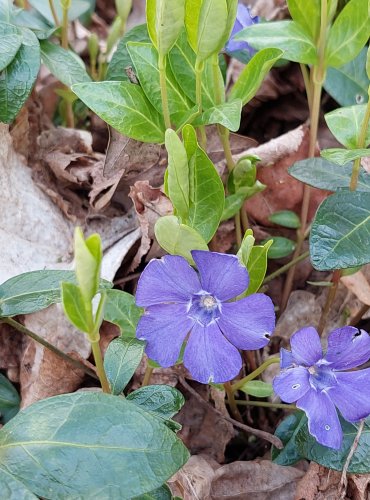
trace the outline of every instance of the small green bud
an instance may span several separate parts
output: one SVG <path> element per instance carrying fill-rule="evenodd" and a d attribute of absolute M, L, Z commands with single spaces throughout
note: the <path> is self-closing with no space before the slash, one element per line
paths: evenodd
<path fill-rule="evenodd" d="M 115 0 L 116 9 L 118 14 L 118 15 L 125 24 L 127 20 L 132 8 L 132 0 Z"/>

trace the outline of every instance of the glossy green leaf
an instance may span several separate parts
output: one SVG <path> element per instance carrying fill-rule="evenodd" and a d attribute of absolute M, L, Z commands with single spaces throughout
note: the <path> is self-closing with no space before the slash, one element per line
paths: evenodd
<path fill-rule="evenodd" d="M 299 451 L 303 457 L 313 461 L 328 468 L 340 471 L 343 469 L 358 432 L 358 424 L 352 424 L 340 418 L 343 434 L 343 442 L 341 448 L 337 450 L 320 445 L 313 436 L 310 435 L 306 426 L 301 426 L 296 436 L 296 442 Z M 368 417 L 365 422 L 365 425 L 348 467 L 347 472 L 351 474 L 368 474 L 370 471 L 370 421 Z"/>
<path fill-rule="evenodd" d="M 281 226 L 288 228 L 297 229 L 301 226 L 300 219 L 296 213 L 292 211 L 288 210 L 282 210 L 272 214 L 268 217 L 269 221 Z"/>
<path fill-rule="evenodd" d="M 20 481 L 14 476 L 10 474 L 5 470 L 0 468 L 0 478 L 1 490 L 2 498 L 9 500 L 37 500 L 37 497 Z"/>
<path fill-rule="evenodd" d="M 370 192 L 358 192 L 338 191 L 323 201 L 317 212 L 312 226 L 310 238 L 310 253 L 313 266 L 318 270 L 326 270 L 341 269 L 365 264 L 370 262 Z"/>
<path fill-rule="evenodd" d="M 265 48 L 256 53 L 245 67 L 234 84 L 229 94 L 229 99 L 231 100 L 237 98 L 241 99 L 243 104 L 244 105 L 250 101 L 256 94 L 263 80 L 273 66 L 275 62 L 282 57 L 283 53 L 280 49 L 269 48 Z"/>
<path fill-rule="evenodd" d="M 324 85 L 325 90 L 342 106 L 348 106 L 365 103 L 368 99 L 368 89 L 370 82 L 365 70 L 367 54 L 367 50 L 365 46 L 356 58 L 351 60 L 345 65 L 335 68 L 329 67 Z"/>
<path fill-rule="evenodd" d="M 249 258 L 246 266 L 248 271 L 250 280 L 246 295 L 250 295 L 257 292 L 260 288 L 262 284 L 266 274 L 268 253 L 272 243 L 270 240 L 263 245 L 254 246 L 251 250 Z"/>
<path fill-rule="evenodd" d="M 339 14 L 329 32 L 328 38 L 325 51 L 325 59 L 327 66 L 340 67 L 356 57 L 367 41 L 370 35 L 370 25 L 369 20 L 370 8 L 368 0 L 350 0 Z"/>
<path fill-rule="evenodd" d="M 208 109 L 200 116 L 195 119 L 192 124 L 195 126 L 215 124 L 220 124 L 234 132 L 238 131 L 240 125 L 242 106 L 242 102 L 239 98 L 235 98 L 229 102 L 214 106 Z"/>
<path fill-rule="evenodd" d="M 237 192 L 228 196 L 226 196 L 225 201 L 224 209 L 222 214 L 221 221 L 227 220 L 235 215 L 242 207 L 245 201 L 253 196 L 258 193 L 263 191 L 267 186 L 257 181 L 256 181 L 254 185 L 250 187 L 247 186 L 239 188 Z"/>
<path fill-rule="evenodd" d="M 233 39 L 247 41 L 251 46 L 257 49 L 262 49 L 274 47 L 283 51 L 283 57 L 291 61 L 307 64 L 316 64 L 317 60 L 317 52 L 314 44 L 297 23 L 293 21 L 278 21 L 276 22 L 257 24 L 247 27 L 236 35 Z"/>
<path fill-rule="evenodd" d="M 9 473 L 22 478 L 22 482 L 37 495 L 48 499 L 77 498 L 116 498 L 129 499 L 159 487 L 187 461 L 189 454 L 181 441 L 162 421 L 126 399 L 107 394 L 82 392 L 54 397 L 37 402 L 21 412 L 0 430 L 0 468 L 6 469 Z"/>
<path fill-rule="evenodd" d="M 134 297 L 129 293 L 119 290 L 111 289 L 106 291 L 106 296 L 104 308 L 104 320 L 117 325 L 121 331 L 121 335 L 125 337 L 134 337 L 136 332 L 136 328 L 143 311 L 140 307 L 136 306 Z"/>
<path fill-rule="evenodd" d="M 109 64 L 106 76 L 106 80 L 113 81 L 124 81 L 128 82 L 129 80 L 125 69 L 132 67 L 133 65 L 130 55 L 127 48 L 127 43 L 132 42 L 151 43 L 146 24 L 142 24 L 134 27 L 126 33 L 120 41 L 116 49 Z"/>
<path fill-rule="evenodd" d="M 68 17 L 69 21 L 73 21 L 81 16 L 89 10 L 91 5 L 91 1 L 87 0 L 73 0 L 70 7 L 68 11 Z M 54 19 L 51 12 L 50 7 L 49 0 L 29 0 L 29 4 L 33 7 L 52 25 L 54 25 Z M 54 6 L 59 20 L 62 20 L 63 13 L 60 0 L 54 2 Z"/>
<path fill-rule="evenodd" d="M 255 239 L 253 235 L 253 231 L 249 228 L 245 233 L 243 237 L 242 243 L 237 253 L 237 256 L 246 268 L 251 252 L 251 251 L 255 242 Z"/>
<path fill-rule="evenodd" d="M 21 274 L 10 279 L 0 285 L 0 317 L 8 317 L 25 314 L 29 314 L 43 309 L 53 304 L 61 301 L 61 282 L 67 282 L 76 283 L 75 273 L 71 271 L 47 270 L 41 270 Z M 107 289 L 113 285 L 109 281 L 101 280 L 99 285 L 100 289 Z"/>
<path fill-rule="evenodd" d="M 139 141 L 151 143 L 163 143 L 165 130 L 163 119 L 150 103 L 147 99 L 142 89 L 137 85 L 124 82 L 119 82 L 108 81 L 104 82 L 99 82 L 85 83 L 73 85 L 72 89 L 83 102 L 99 116 L 110 125 L 122 134 Z"/>
<path fill-rule="evenodd" d="M 137 339 L 131 338 L 118 337 L 110 342 L 104 357 L 104 367 L 111 389 L 113 395 L 120 395 L 134 374 L 143 356 L 145 343 Z"/>
<path fill-rule="evenodd" d="M 102 250 L 101 239 L 98 234 L 92 234 L 85 240 L 81 229 L 76 227 L 74 237 L 74 246 L 75 270 L 78 284 L 82 295 L 86 303 L 90 303 L 93 298 L 96 294 L 99 288 L 100 270 L 102 258 Z"/>
<path fill-rule="evenodd" d="M 135 497 L 135 498 L 131 500 L 171 500 L 173 499 L 171 491 L 167 485 L 163 485 L 155 490 L 144 494 L 139 497 Z"/>
<path fill-rule="evenodd" d="M 314 42 L 317 40 L 320 28 L 320 13 L 321 5 L 320 0 L 311 0 L 308 2 L 305 0 L 287 0 L 288 8 L 292 18 L 302 29 L 309 38 Z"/>
<path fill-rule="evenodd" d="M 158 112 L 162 114 L 162 102 L 160 86 L 160 76 L 158 66 L 158 55 L 156 50 L 152 44 L 147 44 L 135 42 L 129 42 L 127 45 L 128 50 L 135 68 L 135 72 L 139 80 L 141 86 L 147 98 Z M 171 119 L 176 126 L 180 124 L 185 114 L 187 114 L 192 105 L 189 99 L 184 95 L 172 74 L 169 66 L 166 71 L 167 77 L 166 81 L 167 85 L 168 102 Z"/>
<path fill-rule="evenodd" d="M 159 54 L 165 56 L 173 46 L 180 32 L 184 25 L 185 9 L 185 0 L 176 0 L 175 2 L 172 0 L 147 0 L 146 5 L 146 16 L 148 29 L 151 39 Z"/>
<path fill-rule="evenodd" d="M 365 115 L 366 105 L 357 105 L 338 109 L 337 109 L 325 115 L 326 122 L 330 130 L 339 142 L 349 149 L 353 149 L 357 148 L 360 132 Z M 364 146 L 368 146 L 370 143 L 370 124 L 369 124 Z"/>
<path fill-rule="evenodd" d="M 296 437 L 301 427 L 307 428 L 307 417 L 303 412 L 297 411 L 287 417 L 280 423 L 275 432 L 275 435 L 280 438 L 285 447 L 281 450 L 273 446 L 271 452 L 273 462 L 279 465 L 287 466 L 292 465 L 304 458 L 298 448 L 296 441 Z"/>
<path fill-rule="evenodd" d="M 242 386 L 238 389 L 247 394 L 255 397 L 262 398 L 270 397 L 273 393 L 273 389 L 271 384 L 258 380 L 252 380 L 247 382 Z"/>
<path fill-rule="evenodd" d="M 0 422 L 3 424 L 7 423 L 10 420 L 18 413 L 20 405 L 20 398 L 17 391 L 8 379 L 4 375 L 0 374 Z"/>
<path fill-rule="evenodd" d="M 126 399 L 139 406 L 144 410 L 154 414 L 165 420 L 172 418 L 181 409 L 185 402 L 184 396 L 176 389 L 166 385 L 150 385 L 148 386 L 142 387 L 131 393 L 127 397 Z"/>
<path fill-rule="evenodd" d="M 76 285 L 72 283 L 62 283 L 62 302 L 64 313 L 72 324 L 79 330 L 86 333 L 91 333 L 93 329 L 92 318 L 92 314 L 86 310 L 86 302 L 81 292 L 81 289 Z"/>
<path fill-rule="evenodd" d="M 10 24 L 0 22 L 0 72 L 13 60 L 21 45 L 22 40 L 22 36 L 19 35 L 16 27 Z"/>
<path fill-rule="evenodd" d="M 4 69 L 0 75 L 0 122 L 11 123 L 17 115 L 30 94 L 37 77 L 40 66 L 40 51 L 39 42 L 33 32 L 24 28 L 18 31 L 22 36 L 22 42 L 19 49 L 9 65 Z"/>
<path fill-rule="evenodd" d="M 196 56 L 188 42 L 185 30 L 183 30 L 174 46 L 169 54 L 169 61 L 172 72 L 179 86 L 187 97 L 194 103 L 196 102 L 195 67 Z M 204 69 L 202 77 L 202 105 L 205 110 L 216 104 L 214 93 L 214 81 L 212 64 L 210 59 L 204 62 Z"/>
<path fill-rule="evenodd" d="M 186 225 L 180 223 L 179 219 L 174 216 L 165 216 L 158 219 L 155 225 L 155 235 L 157 240 L 161 247 L 169 253 L 175 255 L 180 255 L 187 259 L 189 263 L 194 264 L 194 262 L 191 256 L 191 250 L 208 250 L 207 244 L 199 233 L 194 229 Z"/>
<path fill-rule="evenodd" d="M 7 23 L 11 21 L 14 12 L 13 1 L 11 0 L 0 0 L 0 20 Z"/>
<path fill-rule="evenodd" d="M 189 212 L 189 168 L 187 154 L 184 146 L 175 131 L 169 129 L 166 132 L 165 143 L 168 154 L 167 183 L 169 197 L 174 207 L 182 222 L 186 224 L 188 220 Z"/>
<path fill-rule="evenodd" d="M 199 233 L 207 243 L 211 240 L 217 229 L 220 222 L 224 206 L 224 188 L 219 175 L 215 167 L 204 151 L 198 145 L 195 131 L 193 127 L 186 125 L 183 130 L 184 143 L 187 153 L 189 161 L 190 177 L 190 186 L 189 225 Z"/>
<path fill-rule="evenodd" d="M 343 188 L 349 188 L 352 171 L 352 162 L 341 167 L 334 163 L 322 158 L 315 158 L 296 162 L 293 166 L 289 168 L 289 173 L 295 178 L 314 187 L 327 190 L 334 191 Z M 357 188 L 360 191 L 366 191 L 370 192 L 370 182 L 369 175 L 362 171 L 361 170 Z"/>
<path fill-rule="evenodd" d="M 350 162 L 358 158 L 370 157 L 370 149 L 357 149 L 349 150 L 338 148 L 332 148 L 321 151 L 321 156 L 329 161 L 330 161 L 342 166 L 349 162 Z"/>
<path fill-rule="evenodd" d="M 197 35 L 197 43 L 195 52 L 200 61 L 204 61 L 212 55 L 219 52 L 222 48 L 225 42 L 224 37 L 228 24 L 228 10 L 226 0 L 202 0 L 201 10 L 200 8 Z"/>
<path fill-rule="evenodd" d="M 295 247 L 295 242 L 289 239 L 284 237 L 275 236 L 263 241 L 262 243 L 266 243 L 270 241 L 273 242 L 268 250 L 268 259 L 278 259 L 286 257 L 294 251 Z"/>
<path fill-rule="evenodd" d="M 235 193 L 242 188 L 247 187 L 251 187 L 255 184 L 257 171 L 256 165 L 259 160 L 261 160 L 257 157 L 251 156 L 247 156 L 238 160 L 231 172 L 229 174 L 227 182 L 227 188 L 230 193 Z"/>
<path fill-rule="evenodd" d="M 40 41 L 40 44 L 42 61 L 56 78 L 69 87 L 77 83 L 90 82 L 91 80 L 80 57 L 72 51 L 63 49 L 62 47 L 54 44 L 46 40 Z"/>

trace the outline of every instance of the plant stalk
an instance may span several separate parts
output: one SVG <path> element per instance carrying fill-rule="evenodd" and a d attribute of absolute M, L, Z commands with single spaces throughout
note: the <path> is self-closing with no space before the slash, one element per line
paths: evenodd
<path fill-rule="evenodd" d="M 158 63 L 160 78 L 160 84 L 162 104 L 163 115 L 166 129 L 171 128 L 171 123 L 169 107 L 168 98 L 167 88 L 166 71 L 166 60 L 165 56 L 159 55 L 159 63 Z"/>
<path fill-rule="evenodd" d="M 50 9 L 54 22 L 55 26 L 58 27 L 60 23 L 57 15 L 54 3 L 54 0 L 49 0 L 49 5 Z"/>
<path fill-rule="evenodd" d="M 154 368 L 147 364 L 144 376 L 142 383 L 142 387 L 149 385 L 150 381 Z"/>
<path fill-rule="evenodd" d="M 243 422 L 242 418 L 238 409 L 237 406 L 234 396 L 234 392 L 232 388 L 231 382 L 227 382 L 223 384 L 227 395 L 227 400 L 230 407 L 230 410 L 232 415 L 234 419 L 240 422 Z"/>
<path fill-rule="evenodd" d="M 101 350 L 99 344 L 99 340 L 91 341 L 91 345 L 94 358 L 97 372 L 101 385 L 103 392 L 109 394 L 111 393 L 110 386 L 105 372 L 104 367 Z"/>
<path fill-rule="evenodd" d="M 63 13 L 62 18 L 62 23 L 61 30 L 62 28 L 61 39 L 61 46 L 67 51 L 69 47 L 68 38 L 68 14 L 70 6 L 70 2 L 66 2 L 66 4 L 62 3 L 62 9 Z M 75 128 L 75 122 L 72 103 L 65 100 L 66 120 L 66 124 L 68 128 Z"/>
<path fill-rule="evenodd" d="M 196 84 L 196 103 L 198 107 L 198 112 L 200 116 L 202 113 L 202 78 L 204 67 L 204 62 L 197 59 L 195 64 Z M 206 150 L 207 142 L 206 132 L 204 125 L 198 127 L 200 134 L 200 142 L 203 149 Z"/>
<path fill-rule="evenodd" d="M 309 257 L 309 251 L 305 252 L 294 259 L 293 259 L 285 265 L 280 268 L 267 276 L 265 278 L 262 284 L 266 284 L 287 271 L 293 266 L 304 260 L 308 257 Z"/>
<path fill-rule="evenodd" d="M 335 270 L 333 273 L 332 279 L 331 281 L 333 285 L 330 288 L 328 292 L 324 308 L 321 315 L 318 328 L 318 332 L 320 336 L 321 336 L 325 327 L 330 310 L 335 298 L 337 291 L 342 272 L 339 270 Z"/>
<path fill-rule="evenodd" d="M 273 403 L 261 401 L 253 401 L 239 400 L 235 400 L 235 401 L 237 405 L 246 406 L 253 406 L 271 408 L 282 409 L 297 410 L 296 406 L 291 404 L 277 403 Z"/>
<path fill-rule="evenodd" d="M 370 94 L 369 99 L 366 106 L 365 115 L 362 123 L 359 137 L 358 141 L 357 146 L 360 150 L 366 146 L 366 139 L 370 118 Z M 361 158 L 356 158 L 354 162 L 352 172 L 350 184 L 350 190 L 355 191 L 357 187 L 358 181 L 361 165 Z"/>
<path fill-rule="evenodd" d="M 280 363 L 280 358 L 276 357 L 267 360 L 254 371 L 245 377 L 231 385 L 231 389 L 233 393 L 240 389 L 243 385 L 250 381 L 255 379 L 257 377 L 271 365 L 276 363 Z"/>

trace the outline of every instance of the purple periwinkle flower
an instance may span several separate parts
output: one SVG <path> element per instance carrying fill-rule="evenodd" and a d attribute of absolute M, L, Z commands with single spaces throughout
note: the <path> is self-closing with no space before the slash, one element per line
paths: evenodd
<path fill-rule="evenodd" d="M 273 380 L 273 388 L 283 401 L 290 403 L 296 402 L 296 406 L 304 411 L 308 418 L 309 431 L 317 440 L 320 444 L 336 449 L 341 448 L 342 438 L 342 431 L 336 408 L 339 410 L 344 419 L 350 422 L 356 422 L 370 415 L 370 369 L 365 369 L 354 371 L 343 371 L 360 366 L 370 359 L 370 336 L 364 331 L 350 326 L 346 326 L 332 331 L 329 336 L 327 350 L 324 356 L 318 332 L 312 327 L 306 327 L 296 332 L 291 339 L 291 352 L 281 348 L 281 365 L 282 373 Z"/>
<path fill-rule="evenodd" d="M 247 289 L 249 282 L 248 272 L 236 256 L 213 252 L 193 250 L 191 253 L 198 270 L 198 274 L 182 256 L 167 255 L 159 259 L 150 261 L 140 277 L 137 290 L 136 301 L 139 306 L 145 307 L 145 312 L 138 323 L 136 337 L 147 342 L 146 352 L 149 357 L 165 368 L 174 365 L 178 359 L 183 342 L 188 337 L 182 361 L 195 380 L 204 383 L 223 383 L 236 377 L 242 366 L 242 359 L 238 349 L 255 350 L 264 347 L 268 342 L 275 325 L 275 314 L 271 299 L 263 294 L 257 293 L 233 302 L 229 302 Z"/>
<path fill-rule="evenodd" d="M 248 7 L 244 5 L 239 3 L 237 11 L 237 15 L 233 29 L 225 48 L 228 53 L 233 53 L 233 52 L 246 50 L 253 54 L 256 52 L 247 42 L 243 41 L 237 41 L 233 40 L 234 36 L 242 30 L 247 27 L 251 25 L 255 24 L 259 22 L 259 16 L 252 16 Z"/>

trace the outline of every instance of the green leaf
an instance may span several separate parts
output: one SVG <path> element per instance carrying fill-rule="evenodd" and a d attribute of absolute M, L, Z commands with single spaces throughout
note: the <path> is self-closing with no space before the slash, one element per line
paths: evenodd
<path fill-rule="evenodd" d="M 20 47 L 22 42 L 22 36 L 19 35 L 16 27 L 10 24 L 0 22 L 0 72 L 9 65 L 14 58 Z"/>
<path fill-rule="evenodd" d="M 282 210 L 272 214 L 268 217 L 269 221 L 286 228 L 298 229 L 301 226 L 300 219 L 296 213 L 292 211 L 288 210 Z"/>
<path fill-rule="evenodd" d="M 86 333 L 92 333 L 93 328 L 92 323 L 92 314 L 86 310 L 86 301 L 82 294 L 80 287 L 72 283 L 62 283 L 62 303 L 65 314 L 71 323 L 79 330 Z"/>
<path fill-rule="evenodd" d="M 268 251 L 268 255 L 267 255 L 269 259 L 278 259 L 283 258 L 289 255 L 294 251 L 295 247 L 295 242 L 289 239 L 284 237 L 274 236 L 260 243 L 265 243 L 270 241 L 272 242 L 271 246 Z"/>
<path fill-rule="evenodd" d="M 106 82 L 99 82 L 85 83 L 73 85 L 72 89 L 84 103 L 106 122 L 122 134 L 139 141 L 151 143 L 163 143 L 165 128 L 163 119 L 150 103 L 147 99 L 143 91 L 139 86 L 129 83 L 108 81 Z"/>
<path fill-rule="evenodd" d="M 75 273 L 71 271 L 47 270 L 41 270 L 21 274 L 10 279 L 0 285 L 0 317 L 8 317 L 25 314 L 29 314 L 38 311 L 61 301 L 61 282 L 67 282 L 76 283 Z M 107 289 L 113 285 L 109 282 L 101 279 L 100 284 L 100 289 Z"/>
<path fill-rule="evenodd" d="M 176 389 L 166 385 L 151 385 L 149 386 L 142 387 L 129 394 L 126 399 L 148 412 L 152 413 L 165 420 L 172 418 L 181 409 L 185 402 L 184 396 Z"/>
<path fill-rule="evenodd" d="M 237 253 L 237 256 L 245 267 L 247 267 L 247 264 L 253 247 L 255 242 L 255 239 L 253 235 L 253 231 L 249 228 L 245 233 L 243 238 L 242 243 Z"/>
<path fill-rule="evenodd" d="M 334 470 L 342 471 L 343 469 L 358 432 L 358 424 L 351 424 L 340 417 L 341 424 L 343 432 L 343 442 L 341 448 L 337 450 L 320 445 L 313 436 L 310 435 L 306 426 L 301 426 L 296 436 L 296 442 L 299 451 L 303 457 Z M 369 418 L 365 420 L 365 425 L 360 437 L 358 444 L 350 461 L 347 472 L 351 474 L 368 474 L 370 471 L 370 421 Z"/>
<path fill-rule="evenodd" d="M 228 24 L 228 12 L 226 0 L 202 0 L 197 29 L 197 41 L 195 51 L 198 59 L 204 61 L 212 55 L 219 52 L 222 48 L 225 42 L 224 37 Z M 193 2 L 189 2 L 191 5 Z"/>
<path fill-rule="evenodd" d="M 310 253 L 313 266 L 318 270 L 326 270 L 341 269 L 365 264 L 370 262 L 370 192 L 354 192 L 338 191 L 323 201 L 317 212 L 312 226 L 310 238 Z"/>
<path fill-rule="evenodd" d="M 184 94 L 194 103 L 196 102 L 195 66 L 196 58 L 195 54 L 189 44 L 187 38 L 185 29 L 180 35 L 176 43 L 169 54 L 169 61 L 172 72 Z M 204 69 L 202 77 L 202 105 L 205 110 L 216 105 L 214 90 L 214 79 L 211 59 L 204 61 Z"/>
<path fill-rule="evenodd" d="M 52 74 L 68 87 L 70 87 L 74 84 L 79 83 L 89 82 L 92 80 L 87 73 L 83 62 L 78 55 L 71 51 L 63 49 L 62 47 L 54 44 L 46 40 L 40 41 L 40 44 L 42 61 L 47 67 Z"/>
<path fill-rule="evenodd" d="M 167 170 L 168 176 L 167 180 L 168 192 L 169 197 L 177 213 L 180 217 L 183 223 L 187 223 L 189 212 L 189 170 L 187 154 L 184 146 L 175 131 L 170 129 L 166 131 L 165 143 L 168 154 L 168 166 Z"/>
<path fill-rule="evenodd" d="M 248 382 L 247 382 L 242 386 L 238 389 L 246 394 L 251 395 L 255 397 L 262 398 L 270 397 L 273 393 L 273 389 L 271 384 L 258 380 L 253 380 Z"/>
<path fill-rule="evenodd" d="M 22 42 L 19 49 L 9 65 L 4 69 L 0 75 L 0 122 L 11 123 L 17 115 L 30 94 L 37 77 L 40 66 L 40 49 L 38 40 L 32 31 L 24 28 L 19 31 L 22 36 Z"/>
<path fill-rule="evenodd" d="M 325 51 L 325 59 L 327 66 L 340 67 L 356 57 L 367 41 L 370 35 L 369 22 L 369 4 L 368 0 L 350 0 L 339 14 L 334 23 L 330 29 Z"/>
<path fill-rule="evenodd" d="M 89 393 L 85 392 L 58 396 L 40 401 L 25 409 L 0 430 L 0 467 L 20 479 L 38 496 L 49 498 L 116 498 L 129 499 L 159 487 L 187 461 L 189 454 L 182 442 L 162 421 L 126 399 L 101 393 Z"/>
<path fill-rule="evenodd" d="M 187 153 L 189 161 L 190 177 L 190 195 L 189 218 L 189 225 L 199 233 L 207 243 L 211 240 L 217 229 L 220 222 L 224 206 L 224 188 L 219 175 L 215 167 L 204 151 L 198 145 L 194 128 L 190 125 L 186 125 L 183 130 L 184 143 Z"/>
<path fill-rule="evenodd" d="M 257 49 L 274 48 L 280 49 L 284 52 L 283 57 L 291 61 L 307 64 L 317 64 L 317 54 L 315 45 L 296 22 L 292 21 L 278 21 L 276 22 L 257 24 L 250 26 L 239 32 L 233 39 L 247 41 L 253 47 Z"/>
<path fill-rule="evenodd" d="M 369 80 L 370 80 L 370 45 L 367 50 L 366 61 L 366 73 Z"/>
<path fill-rule="evenodd" d="M 248 271 L 250 280 L 246 295 L 250 295 L 257 292 L 261 286 L 265 277 L 267 268 L 267 263 L 268 253 L 270 248 L 272 244 L 271 240 L 262 245 L 254 246 L 251 250 L 249 258 L 246 266 Z"/>
<path fill-rule="evenodd" d="M 349 150 L 338 148 L 332 148 L 321 151 L 321 156 L 326 159 L 337 164 L 342 166 L 349 162 L 350 162 L 358 158 L 369 157 L 370 155 L 370 149 L 355 149 Z"/>
<path fill-rule="evenodd" d="M 337 109 L 325 115 L 325 120 L 330 130 L 339 142 L 349 149 L 353 149 L 357 148 L 360 132 L 364 118 L 366 109 L 366 105 L 357 105 L 338 109 Z M 370 142 L 370 124 L 369 124 L 364 146 L 368 146 Z"/>
<path fill-rule="evenodd" d="M 0 20 L 6 22 L 10 22 L 12 19 L 14 10 L 13 1 L 11 0 L 0 0 Z"/>
<path fill-rule="evenodd" d="M 273 446 L 271 451 L 272 455 L 272 461 L 279 465 L 287 466 L 292 465 L 304 458 L 298 448 L 296 441 L 296 437 L 301 427 L 307 427 L 307 418 L 304 412 L 297 411 L 286 418 L 280 423 L 275 432 L 275 435 L 280 438 L 284 445 L 284 449 L 280 450 Z"/>
<path fill-rule="evenodd" d="M 241 115 L 242 107 L 242 102 L 239 98 L 235 98 L 229 102 L 214 106 L 208 109 L 193 121 L 194 126 L 206 125 L 215 124 L 220 124 L 234 132 L 238 131 L 240 124 Z"/>
<path fill-rule="evenodd" d="M 106 78 L 106 80 L 113 81 L 130 81 L 125 71 L 126 68 L 130 68 L 133 64 L 127 47 L 127 42 L 134 42 L 151 43 L 146 24 L 142 24 L 134 27 L 126 33 L 120 41 L 115 52 L 114 53 L 108 67 Z"/>
<path fill-rule="evenodd" d="M 308 37 L 314 42 L 317 40 L 320 28 L 320 13 L 321 5 L 320 0 L 311 0 L 308 2 L 305 0 L 287 0 L 288 6 L 289 11 L 293 20 L 299 25 Z"/>
<path fill-rule="evenodd" d="M 173 499 L 171 491 L 167 485 L 165 484 L 153 491 L 144 494 L 139 497 L 135 497 L 135 498 L 131 500 L 171 500 Z"/>
<path fill-rule="evenodd" d="M 257 172 L 256 165 L 260 158 L 255 156 L 246 156 L 239 159 L 235 166 L 229 174 L 227 182 L 227 188 L 230 193 L 234 193 L 238 192 L 242 188 L 247 187 L 249 188 L 254 186 L 256 182 L 256 176 Z"/>
<path fill-rule="evenodd" d="M 8 473 L 6 470 L 0 469 L 0 480 L 2 497 L 7 500 L 37 500 L 37 497 L 20 481 L 14 476 Z"/>
<path fill-rule="evenodd" d="M 134 374 L 143 356 L 145 343 L 137 339 L 120 337 L 110 342 L 104 357 L 104 367 L 111 389 L 113 395 L 120 395 Z"/>
<path fill-rule="evenodd" d="M 325 90 L 342 106 L 347 106 L 364 103 L 368 100 L 368 89 L 370 82 L 365 69 L 366 64 L 367 50 L 365 46 L 356 58 L 350 61 L 345 65 L 341 66 L 338 68 L 328 68 L 326 79 L 324 85 Z"/>
<path fill-rule="evenodd" d="M 87 0 L 73 0 L 70 7 L 68 11 L 68 20 L 73 21 L 81 16 L 90 9 L 91 1 Z M 49 0 L 29 0 L 29 4 L 37 10 L 51 25 L 55 24 L 50 8 Z M 54 1 L 54 6 L 59 20 L 62 20 L 63 13 L 60 0 L 58 1 Z"/>
<path fill-rule="evenodd" d="M 134 337 L 136 332 L 136 328 L 143 311 L 140 307 L 136 306 L 134 297 L 129 293 L 119 290 L 111 289 L 106 291 L 106 297 L 104 309 L 104 320 L 119 326 L 121 333 L 124 337 Z"/>
<path fill-rule="evenodd" d="M 289 168 L 289 173 L 295 178 L 314 187 L 327 190 L 334 191 L 343 188 L 349 188 L 352 171 L 352 163 L 347 164 L 340 168 L 336 164 L 321 158 L 315 158 L 296 162 L 293 166 Z M 370 192 L 370 180 L 368 175 L 364 171 L 360 171 L 359 180 L 357 188 L 360 191 L 366 191 Z"/>
<path fill-rule="evenodd" d="M 158 55 L 156 50 L 152 44 L 147 44 L 135 42 L 128 42 L 127 47 L 132 61 L 135 67 L 135 72 L 139 80 L 141 86 L 147 98 L 159 113 L 163 114 L 162 102 L 160 86 L 160 76 L 158 66 Z M 167 79 L 166 77 L 169 109 L 172 121 L 177 126 L 180 124 L 183 118 L 189 111 L 192 105 L 189 99 L 184 95 L 172 74 L 170 66 L 166 70 Z"/>
<path fill-rule="evenodd" d="M 267 186 L 259 182 L 261 181 L 256 181 L 254 185 L 250 187 L 246 186 L 241 188 L 235 193 L 225 197 L 225 202 L 224 209 L 222 214 L 221 221 L 227 220 L 234 216 L 242 207 L 245 201 L 253 196 L 258 193 L 263 191 Z"/>
<path fill-rule="evenodd" d="M 187 259 L 190 264 L 195 264 L 191 256 L 191 250 L 208 250 L 207 244 L 199 233 L 194 229 L 186 225 L 180 223 L 179 219 L 175 216 L 165 216 L 158 219 L 155 225 L 155 235 L 157 240 L 161 247 L 169 253 L 175 255 L 180 255 Z"/>
<path fill-rule="evenodd" d="M 256 94 L 261 85 L 262 81 L 273 66 L 275 62 L 281 58 L 283 54 L 282 50 L 271 48 L 265 48 L 256 53 L 245 67 L 234 84 L 229 94 L 229 100 L 237 98 L 241 99 L 243 104 L 244 105 L 250 101 Z"/>
<path fill-rule="evenodd" d="M 146 16 L 148 29 L 151 39 L 159 54 L 165 56 L 173 46 L 180 32 L 184 25 L 185 9 L 185 0 L 176 0 L 176 3 L 172 0 L 147 0 L 146 7 Z"/>
<path fill-rule="evenodd" d="M 85 240 L 81 228 L 76 228 L 74 236 L 74 246 L 75 270 L 78 284 L 80 288 L 82 296 L 87 304 L 89 304 L 96 294 L 98 290 L 99 286 L 100 270 L 102 258 L 102 252 L 101 239 L 98 234 L 92 234 Z"/>
<path fill-rule="evenodd" d="M 0 421 L 3 425 L 9 421 L 18 413 L 20 405 L 20 398 L 17 391 L 8 379 L 0 373 Z"/>

